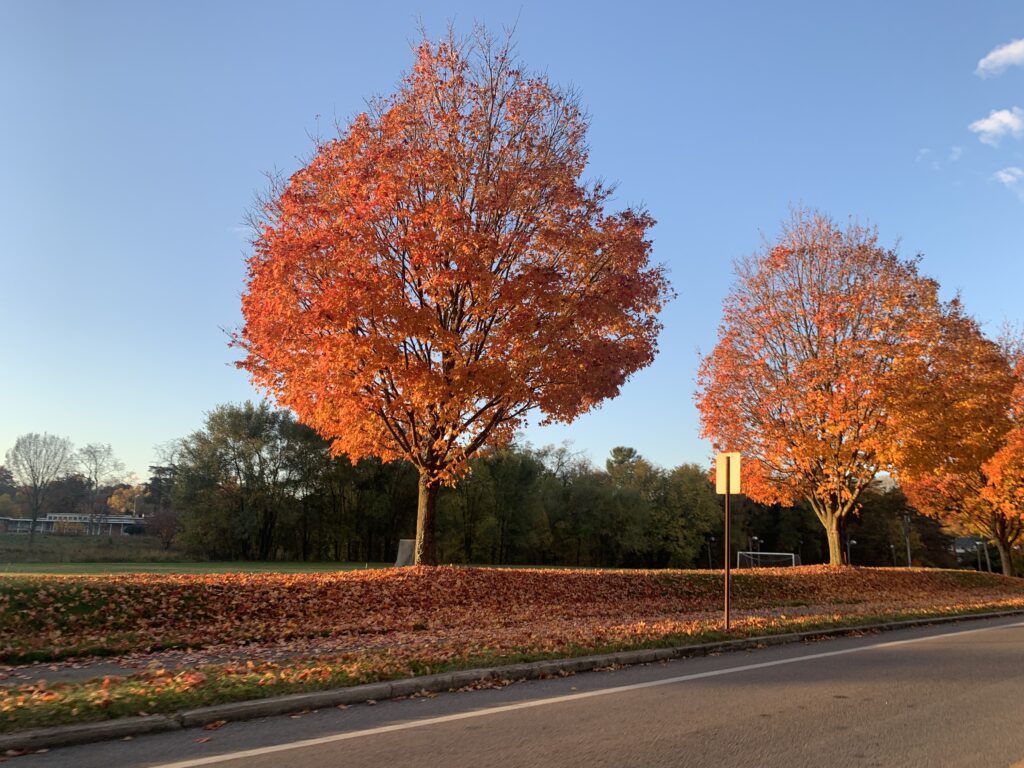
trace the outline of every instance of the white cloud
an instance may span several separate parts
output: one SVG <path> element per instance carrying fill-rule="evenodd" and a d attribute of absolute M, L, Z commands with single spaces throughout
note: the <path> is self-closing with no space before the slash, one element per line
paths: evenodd
<path fill-rule="evenodd" d="M 1024 66 L 1024 39 L 1018 39 L 994 49 L 978 62 L 975 74 L 983 78 L 1000 74 L 1009 67 L 1016 66 Z"/>
<path fill-rule="evenodd" d="M 963 149 L 959 146 L 952 146 L 945 157 L 940 157 L 941 151 L 933 152 L 932 149 L 925 147 L 918 149 L 915 158 L 915 162 L 922 164 L 926 164 L 932 169 L 937 171 L 941 170 L 944 164 L 950 164 L 959 160 L 963 154 Z"/>
<path fill-rule="evenodd" d="M 1003 185 L 1008 189 L 1014 192 L 1024 201 L 1024 169 L 1015 166 L 1011 166 L 997 171 L 992 178 Z"/>
<path fill-rule="evenodd" d="M 994 175 L 995 179 L 1006 186 L 1013 186 L 1024 180 L 1024 169 L 1012 166 L 998 171 Z"/>
<path fill-rule="evenodd" d="M 1018 138 L 1024 136 L 1024 111 L 1019 107 L 1012 107 L 1011 109 L 993 110 L 988 117 L 980 119 L 967 126 L 970 131 L 978 134 L 980 142 L 993 146 L 998 146 L 1003 137 L 1008 135 Z"/>

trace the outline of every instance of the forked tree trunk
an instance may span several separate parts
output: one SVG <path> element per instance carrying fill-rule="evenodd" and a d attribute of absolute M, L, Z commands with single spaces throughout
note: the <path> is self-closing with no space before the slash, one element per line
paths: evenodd
<path fill-rule="evenodd" d="M 431 481 L 426 472 L 421 470 L 419 475 L 417 520 L 414 565 L 437 565 L 436 534 L 436 507 L 439 485 L 436 481 Z"/>
<path fill-rule="evenodd" d="M 844 553 L 842 543 L 840 524 L 843 517 L 852 509 L 856 499 L 842 502 L 834 498 L 825 502 L 809 496 L 807 500 L 826 532 L 829 550 L 829 565 L 835 567 L 844 566 Z"/>

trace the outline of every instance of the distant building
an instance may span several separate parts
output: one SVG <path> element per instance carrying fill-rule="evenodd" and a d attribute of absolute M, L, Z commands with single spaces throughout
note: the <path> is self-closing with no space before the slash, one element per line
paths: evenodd
<path fill-rule="evenodd" d="M 144 527 L 146 523 L 145 519 L 131 515 L 115 514 L 103 514 L 93 515 L 82 513 L 49 513 L 36 521 L 35 530 L 40 533 L 75 535 L 126 535 L 126 529 L 131 526 Z M 0 531 L 12 533 L 30 533 L 32 520 L 28 518 L 0 517 Z"/>
<path fill-rule="evenodd" d="M 899 487 L 895 479 L 889 473 L 881 473 L 876 475 L 871 484 L 874 489 L 881 493 L 887 493 Z"/>

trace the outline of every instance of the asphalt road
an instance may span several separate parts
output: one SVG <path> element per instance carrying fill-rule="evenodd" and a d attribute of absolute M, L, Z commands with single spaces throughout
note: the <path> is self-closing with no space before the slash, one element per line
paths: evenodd
<path fill-rule="evenodd" d="M 15 768 L 114 768 L 118 766 L 300 768 L 351 766 L 475 768 L 485 766 L 580 767 L 733 766 L 833 768 L 840 766 L 1024 766 L 1024 622 L 1002 619 L 794 645 L 516 684 L 501 689 L 449 694 L 231 724 L 215 731 L 187 730 L 123 741 L 68 748 L 13 759 Z"/>

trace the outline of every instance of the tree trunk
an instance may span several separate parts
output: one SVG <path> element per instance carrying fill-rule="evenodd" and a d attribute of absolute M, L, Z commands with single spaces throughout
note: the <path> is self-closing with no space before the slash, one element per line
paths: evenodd
<path fill-rule="evenodd" d="M 417 520 L 414 565 L 437 565 L 436 535 L 436 506 L 439 488 L 438 482 L 430 480 L 426 472 L 421 470 L 419 475 Z"/>
<path fill-rule="evenodd" d="M 844 562 L 841 531 L 840 526 L 843 508 L 836 504 L 837 499 L 830 499 L 831 503 L 819 500 L 812 496 L 807 496 L 807 500 L 819 521 L 825 529 L 829 548 L 829 565 L 835 567 L 843 566 Z"/>
<path fill-rule="evenodd" d="M 41 512 L 41 502 L 35 499 L 30 502 L 30 514 L 29 549 L 33 549 L 37 522 Z"/>
<path fill-rule="evenodd" d="M 1014 576 L 1012 560 L 1012 548 L 1006 543 L 997 538 L 994 542 L 998 550 L 1002 567 L 1002 571 L 1003 575 L 1010 577 Z"/>
<path fill-rule="evenodd" d="M 832 566 L 839 566 L 843 565 L 843 550 L 841 540 L 839 522 L 839 517 L 834 512 L 828 511 L 823 521 L 826 531 L 829 548 L 829 564 Z"/>

